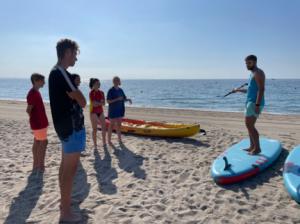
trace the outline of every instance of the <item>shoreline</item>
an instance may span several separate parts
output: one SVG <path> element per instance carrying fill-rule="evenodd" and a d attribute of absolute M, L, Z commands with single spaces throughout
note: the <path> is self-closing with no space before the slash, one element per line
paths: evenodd
<path fill-rule="evenodd" d="M 126 105 L 126 109 L 130 109 L 128 108 L 135 109 L 150 109 L 148 110 L 154 109 L 161 110 L 159 109 L 168 110 L 188 111 L 204 112 L 229 113 L 237 113 L 237 114 L 241 113 L 243 114 L 245 112 L 241 111 L 224 111 L 216 109 L 215 110 L 202 108 L 190 108 L 164 107 L 154 107 L 156 106 L 149 107 L 134 105 L 136 106 L 130 106 Z M 290 116 L 299 116 L 300 119 L 300 112 L 298 113 L 287 113 L 271 112 L 267 112 L 263 111 L 263 114 L 271 115 Z M 26 103 L 26 99 L 16 99 L 2 98 L 4 99 L 0 99 L 0 102 L 5 102 L 10 103 L 14 102 L 19 103 Z M 48 105 L 51 103 L 48 101 L 44 101 L 45 106 L 46 105 Z M 89 105 L 88 103 L 87 106 Z"/>

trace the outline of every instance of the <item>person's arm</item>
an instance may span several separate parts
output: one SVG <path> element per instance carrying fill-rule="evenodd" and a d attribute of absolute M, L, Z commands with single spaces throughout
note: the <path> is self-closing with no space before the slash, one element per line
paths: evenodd
<path fill-rule="evenodd" d="M 130 98 L 126 98 L 126 102 L 127 101 L 131 104 L 132 104 L 132 100 Z"/>
<path fill-rule="evenodd" d="M 109 100 L 108 98 L 107 100 L 108 104 L 110 104 L 114 103 L 118 101 L 124 100 L 124 98 L 123 97 L 119 97 L 115 99 Z"/>
<path fill-rule="evenodd" d="M 36 100 L 36 94 L 35 94 L 32 92 L 30 92 L 27 96 L 27 106 L 26 111 L 29 116 L 31 115 L 32 110 L 34 107 Z"/>
<path fill-rule="evenodd" d="M 83 109 L 86 105 L 86 100 L 84 96 L 80 90 L 76 90 L 68 92 L 67 91 L 68 96 L 72 99 L 76 101 L 77 101 L 77 102 Z"/>
<path fill-rule="evenodd" d="M 102 97 L 101 104 L 103 106 L 105 106 L 105 102 L 106 104 L 105 100 L 105 96 L 103 92 L 101 92 Z"/>
<path fill-rule="evenodd" d="M 110 104 L 114 103 L 121 100 L 124 100 L 124 97 L 120 97 L 113 99 L 112 100 L 112 95 L 111 90 L 109 90 L 107 96 L 107 103 Z"/>
<path fill-rule="evenodd" d="M 256 102 L 256 110 L 259 111 L 259 109 L 262 99 L 264 95 L 265 87 L 265 76 L 262 71 L 258 71 L 256 72 L 254 77 L 258 87 L 258 92 Z"/>
<path fill-rule="evenodd" d="M 26 112 L 28 113 L 29 117 L 31 113 L 33 108 L 33 105 L 27 105 Z"/>
<path fill-rule="evenodd" d="M 92 101 L 93 103 L 93 107 L 97 107 L 102 105 L 102 103 L 98 101 Z"/>
<path fill-rule="evenodd" d="M 129 97 L 128 99 L 124 92 L 122 89 L 122 91 L 125 103 L 126 102 L 130 102 L 128 103 L 132 104 L 132 101 Z"/>
<path fill-rule="evenodd" d="M 97 107 L 102 105 L 101 102 L 97 101 L 95 96 L 91 91 L 89 95 L 90 99 L 91 104 L 92 102 L 93 107 Z"/>
<path fill-rule="evenodd" d="M 59 87 L 58 88 L 61 92 L 61 93 L 65 92 L 72 100 L 75 100 L 83 109 L 86 105 L 86 100 L 84 96 L 80 90 L 75 87 L 74 83 L 72 83 L 71 79 L 71 75 L 68 75 L 65 70 L 59 67 L 58 66 L 58 70 L 56 72 L 60 73 L 61 75 L 56 76 L 58 77 L 55 84 Z"/>

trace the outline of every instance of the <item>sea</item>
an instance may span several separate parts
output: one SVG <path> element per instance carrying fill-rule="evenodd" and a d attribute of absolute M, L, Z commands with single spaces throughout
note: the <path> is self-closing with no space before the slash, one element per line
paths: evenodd
<path fill-rule="evenodd" d="M 237 93 L 224 97 L 225 94 L 235 88 L 240 86 L 249 80 L 237 79 L 232 80 L 224 79 L 217 79 L 205 80 L 201 79 L 193 80 L 169 80 L 122 80 L 122 87 L 127 97 L 133 100 L 132 107 L 167 108 L 174 108 L 213 111 L 217 111 L 240 112 L 244 110 L 246 96 L 242 93 Z M 265 90 L 265 112 L 275 114 L 300 114 L 300 79 L 267 79 Z M 0 78 L 0 99 L 7 100 L 26 101 L 26 95 L 31 86 L 30 79 Z M 101 88 L 105 94 L 112 85 L 112 80 L 101 80 Z M 88 80 L 82 80 L 80 88 L 87 98 L 89 93 Z M 45 102 L 49 102 L 48 88 L 46 79 L 46 84 L 40 91 Z"/>

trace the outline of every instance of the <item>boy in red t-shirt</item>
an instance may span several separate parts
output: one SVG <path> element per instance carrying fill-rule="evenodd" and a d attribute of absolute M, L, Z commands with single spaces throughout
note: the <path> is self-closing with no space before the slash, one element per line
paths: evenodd
<path fill-rule="evenodd" d="M 103 111 L 103 106 L 105 106 L 105 97 L 103 91 L 100 90 L 100 82 L 98 79 L 92 78 L 90 80 L 89 86 L 91 90 L 89 95 L 90 101 L 90 117 L 93 130 L 92 136 L 93 136 L 94 149 L 97 149 L 97 125 L 99 120 L 100 122 L 102 132 L 102 136 L 103 146 L 106 147 L 106 130 L 105 117 Z"/>
<path fill-rule="evenodd" d="M 45 83 L 45 77 L 39 74 L 35 73 L 31 77 L 31 81 L 33 86 L 30 90 L 27 95 L 27 107 L 26 111 L 30 118 L 30 125 L 34 136 L 34 140 L 32 148 L 33 156 L 33 171 L 38 171 L 43 172 L 45 168 L 44 162 L 47 144 L 48 143 L 47 138 L 47 133 L 48 121 L 43 102 L 39 89 L 43 87 Z"/>

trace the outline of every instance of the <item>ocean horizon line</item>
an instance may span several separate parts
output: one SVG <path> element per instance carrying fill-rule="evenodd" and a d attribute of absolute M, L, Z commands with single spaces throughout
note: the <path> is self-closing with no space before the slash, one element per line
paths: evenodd
<path fill-rule="evenodd" d="M 180 80 L 222 80 L 229 80 L 227 81 L 234 80 L 248 80 L 248 78 L 246 77 L 244 78 L 171 78 L 160 78 L 162 79 L 155 78 L 149 79 L 151 78 L 122 78 L 122 80 L 131 80 L 136 81 L 143 80 L 141 81 L 153 80 L 157 81 L 162 80 L 169 80 L 173 81 Z M 0 81 L 2 79 L 9 80 L 7 79 L 16 80 L 24 80 L 29 79 L 30 81 L 30 76 L 26 77 L 0 77 Z M 300 76 L 299 78 L 275 78 L 267 77 L 266 81 L 267 80 L 300 80 Z M 87 77 L 81 76 L 82 79 L 85 80 L 90 78 L 100 76 L 98 75 L 94 75 L 90 77 Z M 100 79 L 103 81 L 111 81 L 111 79 L 106 79 Z M 49 77 L 47 76 L 46 76 L 44 77 Z"/>

